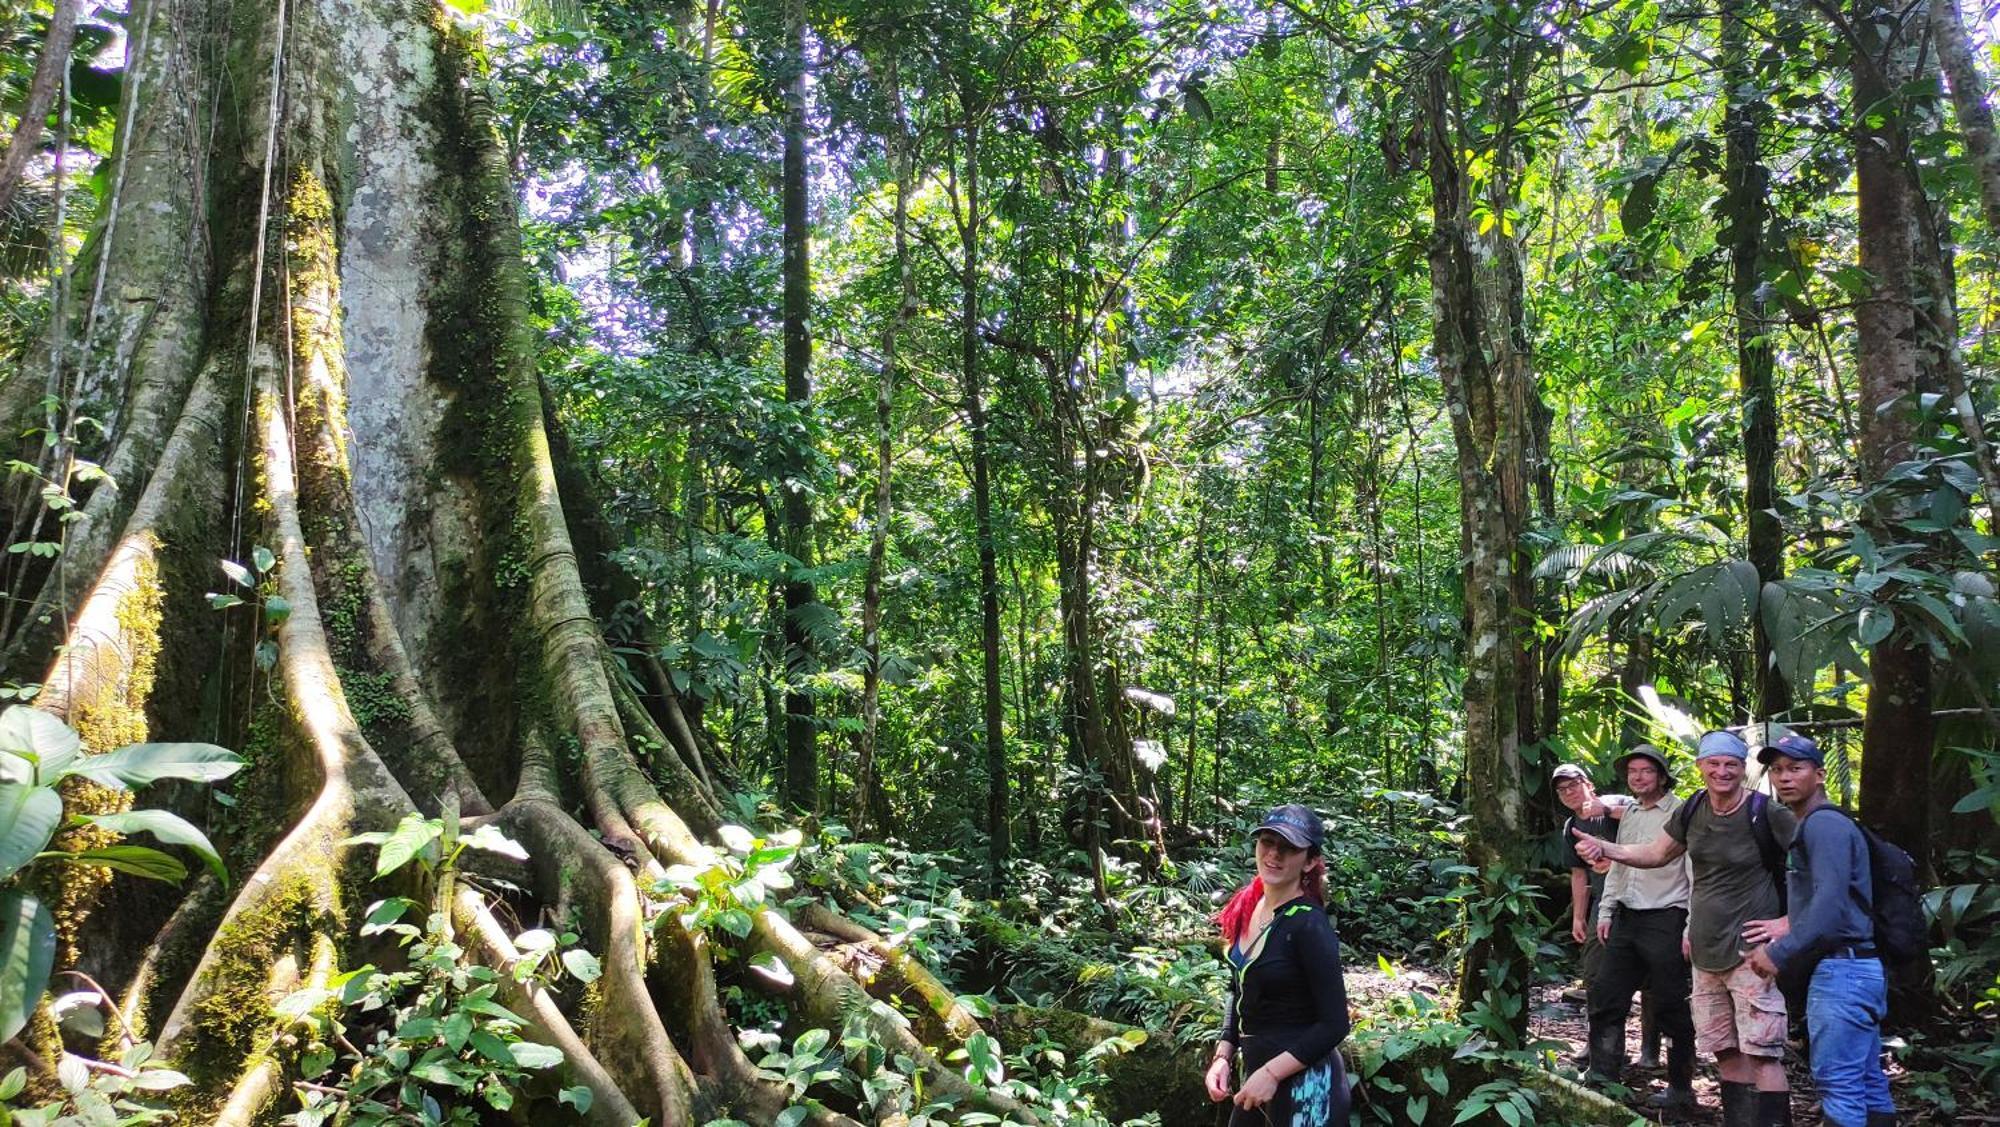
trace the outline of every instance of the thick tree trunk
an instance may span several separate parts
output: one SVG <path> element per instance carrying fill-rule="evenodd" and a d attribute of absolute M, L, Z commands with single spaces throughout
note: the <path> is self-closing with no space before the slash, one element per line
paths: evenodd
<path fill-rule="evenodd" d="M 1433 315 L 1433 344 L 1457 449 L 1465 565 L 1462 584 L 1468 626 L 1464 662 L 1464 787 L 1471 820 L 1465 849 L 1483 881 L 1496 882 L 1518 866 L 1526 830 L 1517 714 L 1522 645 L 1517 632 L 1514 569 L 1529 498 L 1525 489 L 1533 391 L 1516 302 L 1492 298 L 1517 292 L 1514 279 L 1484 277 L 1481 261 L 1514 260 L 1481 245 L 1471 213 L 1473 202 L 1461 158 L 1460 109 L 1448 87 L 1449 75 L 1440 67 L 1425 78 L 1420 100 L 1428 137 L 1433 229 L 1429 251 Z M 1503 995 L 1525 989 L 1527 966 L 1519 950 L 1502 936 L 1490 936 L 1468 948 L 1459 986 L 1466 1005 L 1491 992 Z M 1499 244 L 1513 237 L 1495 223 L 1487 233 Z M 1505 202 L 1488 202 L 1496 213 L 1504 213 Z M 1512 1016 L 1525 1024 L 1525 1006 Z"/>
<path fill-rule="evenodd" d="M 21 109 L 21 114 L 4 155 L 0 157 L 0 214 L 9 210 L 30 159 L 39 148 L 49 114 L 53 108 L 65 74 L 71 63 L 70 57 L 82 0 L 55 0 L 40 56 Z"/>
<path fill-rule="evenodd" d="M 814 665 L 813 648 L 805 617 L 817 598 L 814 582 L 797 574 L 813 566 L 812 504 L 808 484 L 810 458 L 806 433 L 791 436 L 788 480 L 781 484 L 785 552 L 795 561 L 784 585 L 785 619 L 785 752 L 784 793 L 788 803 L 799 810 L 815 810 L 818 805 L 818 759 L 815 700 L 803 684 Z M 811 399 L 810 273 L 808 251 L 811 236 L 807 204 L 806 17 L 802 0 L 786 0 L 787 65 L 793 69 L 785 84 L 782 250 L 783 357 L 786 400 L 803 421 Z"/>
<path fill-rule="evenodd" d="M 1855 27 L 1863 30 L 1864 42 L 1855 44 L 1853 71 L 1860 267 L 1870 282 L 1870 293 L 1855 308 L 1862 461 L 1869 480 L 1882 483 L 1895 466 L 1915 455 L 1919 396 L 1928 381 L 1919 288 L 1925 256 L 1924 201 L 1902 158 L 1907 152 L 1901 103 L 1902 87 L 1915 77 L 1906 43 L 1870 21 L 1881 14 L 1866 2 L 1855 5 Z M 1871 653 L 1871 685 L 1864 727 L 1860 814 L 1928 868 L 1932 737 L 1930 657 L 1921 642 L 1901 628 Z M 1863 517 L 1879 544 L 1905 540 L 1899 523 L 1910 515 L 1894 500 L 1878 500 Z"/>
<path fill-rule="evenodd" d="M 127 88 L 134 90 L 117 158 L 127 223 L 95 233 L 109 294 L 151 296 L 149 318 L 107 310 L 99 377 L 126 407 L 90 458 L 124 458 L 119 502 L 92 517 L 110 530 L 69 591 L 77 608 L 48 645 L 19 634 L 15 653 L 46 668 L 40 706 L 67 717 L 95 752 L 142 739 L 210 738 L 217 728 L 249 758 L 233 823 L 217 836 L 237 876 L 227 897 L 192 898 L 169 918 L 113 920 L 123 934 L 158 932 L 154 946 L 105 985 L 130 998 L 132 1019 L 196 1082 L 183 1107 L 188 1122 L 247 1125 L 288 1111 L 297 1060 L 277 1051 L 277 1000 L 368 958 L 356 934 L 367 903 L 380 895 L 348 837 L 419 810 L 487 811 L 531 852 L 522 919 L 572 909 L 604 976 L 567 1010 L 525 984 L 507 997 L 539 1040 L 564 1049 L 566 1081 L 593 1089 L 592 1123 L 686 1125 L 727 1113 L 769 1123 L 788 1101 L 745 1060 L 717 1003 L 707 938 L 650 923 L 645 894 L 669 865 L 714 868 L 718 802 L 694 764 L 668 753 L 643 770 L 627 734 L 672 744 L 610 674 L 611 654 L 592 612 L 547 428 L 511 181 L 483 89 L 479 48 L 441 12 L 394 0 L 153 0 L 134 5 Z M 865 1022 L 871 1040 L 916 1062 L 925 1091 L 1013 1114 L 1011 1101 L 971 1088 L 779 911 L 761 908 L 735 955 L 783 965 L 792 1019 L 809 1026 Z M 246 558 L 256 544 L 276 557 L 257 602 L 236 609 L 233 641 L 202 602 L 220 557 Z M 933 982 L 910 970 L 870 982 L 888 1002 L 939 1014 L 946 1045 L 972 1028 Z M 449 903 L 470 956 L 509 970 L 512 937 L 480 902 Z M 75 879 L 63 907 L 87 951 L 102 879 Z M 0 386 L 0 404 L 33 403 L 44 373 L 23 370 Z M 245 216 L 205 237 L 197 216 Z M 251 662 L 257 642 L 276 646 L 269 674 Z M 524 1113 L 567 1114 L 529 1093 Z"/>

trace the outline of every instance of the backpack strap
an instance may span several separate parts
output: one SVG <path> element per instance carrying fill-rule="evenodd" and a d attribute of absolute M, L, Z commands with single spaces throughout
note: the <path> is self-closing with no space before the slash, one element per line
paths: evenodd
<path fill-rule="evenodd" d="M 1680 830 L 1681 841 L 1685 843 L 1689 833 L 1694 815 L 1698 807 L 1707 802 L 1707 792 L 1705 788 L 1696 791 L 1682 804 L 1676 814 Z"/>
<path fill-rule="evenodd" d="M 1781 908 L 1788 907 L 1788 888 L 1784 851 L 1778 844 L 1768 817 L 1769 798 L 1760 791 L 1752 790 L 1749 795 L 1751 824 L 1765 870 L 1775 886 Z M 1795 841 L 1803 837 L 1803 824 L 1795 832 Z"/>

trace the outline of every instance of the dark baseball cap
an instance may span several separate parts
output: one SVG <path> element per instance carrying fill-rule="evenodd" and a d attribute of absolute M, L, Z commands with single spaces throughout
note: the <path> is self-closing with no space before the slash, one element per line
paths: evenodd
<path fill-rule="evenodd" d="M 1775 758 L 1782 757 L 1809 762 L 1824 767 L 1824 754 L 1814 741 L 1807 737 L 1793 733 L 1787 733 L 1759 751 L 1758 762 L 1768 766 Z"/>
<path fill-rule="evenodd" d="M 1273 808 L 1252 834 L 1269 831 L 1277 834 L 1296 848 L 1320 848 L 1324 838 L 1323 824 L 1318 815 L 1304 805 L 1288 804 Z"/>

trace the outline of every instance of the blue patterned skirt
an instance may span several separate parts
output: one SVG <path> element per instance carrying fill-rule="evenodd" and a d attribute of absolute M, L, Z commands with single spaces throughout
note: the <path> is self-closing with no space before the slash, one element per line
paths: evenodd
<path fill-rule="evenodd" d="M 1229 1127 L 1347 1127 L 1349 1120 L 1349 1085 L 1338 1047 L 1326 1056 L 1280 1084 L 1273 1099 L 1259 1108 L 1247 1110 L 1230 1105 Z M 1247 1037 L 1238 1058 L 1242 1063 L 1242 1075 L 1247 1076 L 1277 1053 L 1259 1052 L 1258 1037 Z"/>

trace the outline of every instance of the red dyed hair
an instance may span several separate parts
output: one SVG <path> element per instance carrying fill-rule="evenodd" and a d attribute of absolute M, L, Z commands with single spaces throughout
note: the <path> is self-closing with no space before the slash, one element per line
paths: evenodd
<path fill-rule="evenodd" d="M 1226 947 L 1236 945 L 1243 935 L 1263 893 L 1261 878 L 1254 877 L 1249 883 L 1233 895 L 1216 918 L 1221 930 Z M 1301 893 L 1323 909 L 1326 903 L 1325 884 L 1326 867 L 1322 854 L 1314 853 L 1310 859 L 1319 863 L 1315 865 L 1310 863 L 1302 875 Z"/>

